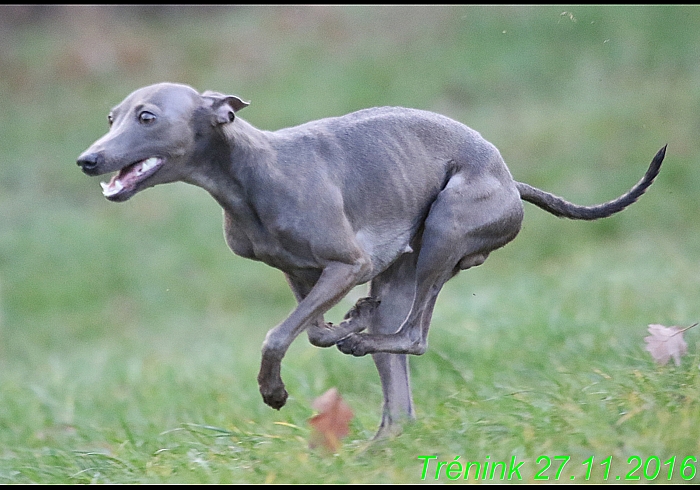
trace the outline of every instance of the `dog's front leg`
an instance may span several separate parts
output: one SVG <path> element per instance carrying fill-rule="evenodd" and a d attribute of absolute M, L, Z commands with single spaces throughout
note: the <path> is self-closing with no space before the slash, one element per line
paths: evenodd
<path fill-rule="evenodd" d="M 343 321 L 337 325 L 325 322 L 322 315 L 311 321 L 306 331 L 311 344 L 318 347 L 329 347 L 335 345 L 337 341 L 352 333 L 356 333 L 366 329 L 371 321 L 372 314 L 378 305 L 378 301 L 372 298 L 361 298 L 346 314 Z M 309 293 L 320 277 L 321 271 L 302 271 L 301 273 L 285 274 L 288 282 L 298 302 L 302 301 Z"/>
<path fill-rule="evenodd" d="M 261 394 L 266 404 L 276 409 L 280 409 L 285 403 L 288 395 L 281 377 L 281 361 L 293 340 L 314 320 L 318 318 L 338 302 L 357 284 L 359 279 L 364 275 L 370 265 L 368 260 L 361 259 L 352 264 L 337 262 L 331 263 L 324 268 L 317 282 L 286 320 L 268 332 L 262 347 L 262 358 L 258 381 Z"/>
<path fill-rule="evenodd" d="M 329 323 L 325 323 L 322 318 L 318 321 L 310 325 L 307 331 L 308 337 L 311 344 L 318 347 L 330 347 L 336 344 L 340 340 L 353 333 L 358 333 L 368 328 L 372 321 L 373 315 L 379 304 L 379 301 L 371 297 L 365 297 L 359 299 L 356 303 L 346 314 L 343 320 L 340 324 L 336 325 Z"/>

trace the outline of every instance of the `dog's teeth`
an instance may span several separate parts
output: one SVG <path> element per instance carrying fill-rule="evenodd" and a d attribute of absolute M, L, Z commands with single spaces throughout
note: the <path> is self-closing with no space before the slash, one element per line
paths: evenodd
<path fill-rule="evenodd" d="M 107 197 L 114 195 L 120 192 L 124 187 L 122 183 L 118 179 L 114 182 L 109 184 L 102 182 L 100 184 L 103 190 L 103 195 Z"/>
<path fill-rule="evenodd" d="M 140 173 L 146 172 L 147 171 L 156 166 L 158 162 L 158 158 L 156 157 L 151 157 L 143 162 L 140 169 Z"/>

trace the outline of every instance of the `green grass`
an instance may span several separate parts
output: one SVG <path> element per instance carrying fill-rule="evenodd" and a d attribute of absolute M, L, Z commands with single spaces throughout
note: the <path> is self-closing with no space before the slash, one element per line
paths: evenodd
<path fill-rule="evenodd" d="M 635 456 L 653 477 L 656 456 L 662 467 L 654 482 L 664 482 L 674 456 L 673 483 L 700 480 L 679 470 L 686 456 L 700 457 L 700 330 L 685 333 L 690 350 L 680 366 L 657 367 L 643 347 L 648 323 L 686 326 L 700 320 L 699 219 L 700 7 L 445 7 L 254 7 L 173 10 L 167 15 L 129 8 L 45 7 L 45 16 L 21 22 L 0 6 L 0 385 L 0 483 L 371 483 L 421 482 L 422 456 L 433 456 L 424 482 L 435 482 L 436 462 L 520 461 L 522 481 L 531 482 L 550 457 L 549 482 L 583 481 L 592 455 L 590 481 L 604 481 L 605 459 L 612 456 L 608 483 L 630 474 L 649 482 Z M 220 209 L 204 191 L 181 184 L 153 188 L 118 206 L 102 199 L 97 180 L 83 176 L 74 163 L 77 155 L 106 130 L 106 112 L 136 87 L 165 80 L 235 94 L 253 102 L 240 115 L 260 128 L 273 129 L 374 105 L 404 105 L 442 112 L 475 128 L 499 148 L 516 178 L 586 205 L 611 199 L 638 181 L 656 150 L 668 142 L 667 160 L 649 194 L 619 216 L 593 223 L 561 221 L 527 204 L 522 234 L 486 262 L 449 282 L 437 303 L 427 354 L 410 359 L 418 420 L 396 438 L 370 444 L 380 418 L 381 390 L 371 358 L 353 358 L 297 340 L 282 364 L 290 399 L 279 413 L 264 405 L 257 391 L 258 350 L 267 330 L 283 320 L 295 303 L 280 271 L 232 255 L 223 241 Z M 335 456 L 308 449 L 311 401 L 334 385 L 356 412 L 349 436 Z M 348 299 L 330 312 L 336 322 L 352 302 Z M 558 455 L 571 458 L 557 479 Z M 444 467 L 438 481 L 449 482 Z"/>

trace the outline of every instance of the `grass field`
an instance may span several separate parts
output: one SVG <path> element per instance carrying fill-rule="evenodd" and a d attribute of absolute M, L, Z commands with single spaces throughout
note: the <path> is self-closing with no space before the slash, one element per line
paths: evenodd
<path fill-rule="evenodd" d="M 689 349 L 681 365 L 655 366 L 643 343 L 648 323 L 685 326 L 700 320 L 700 169 L 700 7 L 471 7 L 223 7 L 210 8 L 2 7 L 0 14 L 0 483 L 421 483 L 440 481 L 465 482 L 455 462 L 524 463 L 504 481 L 593 482 L 700 482 L 700 328 L 685 333 Z M 139 86 L 166 80 L 238 95 L 252 103 L 239 115 L 259 128 L 275 129 L 375 105 L 403 105 L 440 112 L 470 125 L 500 149 L 515 178 L 585 205 L 606 201 L 624 192 L 640 178 L 657 149 L 668 143 L 667 157 L 657 181 L 639 202 L 621 214 L 596 223 L 561 221 L 528 204 L 521 235 L 485 263 L 448 283 L 437 303 L 427 354 L 410 359 L 418 420 L 396 438 L 370 444 L 380 418 L 381 389 L 371 358 L 353 358 L 297 340 L 282 363 L 290 400 L 279 413 L 264 405 L 256 389 L 261 343 L 267 330 L 283 320 L 295 304 L 281 272 L 231 254 L 222 237 L 220 208 L 204 191 L 184 184 L 155 187 L 118 206 L 103 199 L 97 179 L 84 176 L 74 163 L 78 154 L 107 130 L 106 112 Z M 334 385 L 356 412 L 351 431 L 337 455 L 308 449 L 312 400 Z M 329 316 L 336 322 L 353 302 L 345 299 Z M 500 470 L 482 480 L 500 482 Z"/>

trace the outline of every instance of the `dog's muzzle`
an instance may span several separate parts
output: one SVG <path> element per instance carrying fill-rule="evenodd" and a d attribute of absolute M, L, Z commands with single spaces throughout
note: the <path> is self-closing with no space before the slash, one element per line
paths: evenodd
<path fill-rule="evenodd" d="M 100 166 L 103 161 L 103 157 L 99 154 L 95 153 L 88 153 L 80 156 L 77 161 L 77 165 L 81 167 L 82 171 L 88 175 L 98 175 Z"/>

